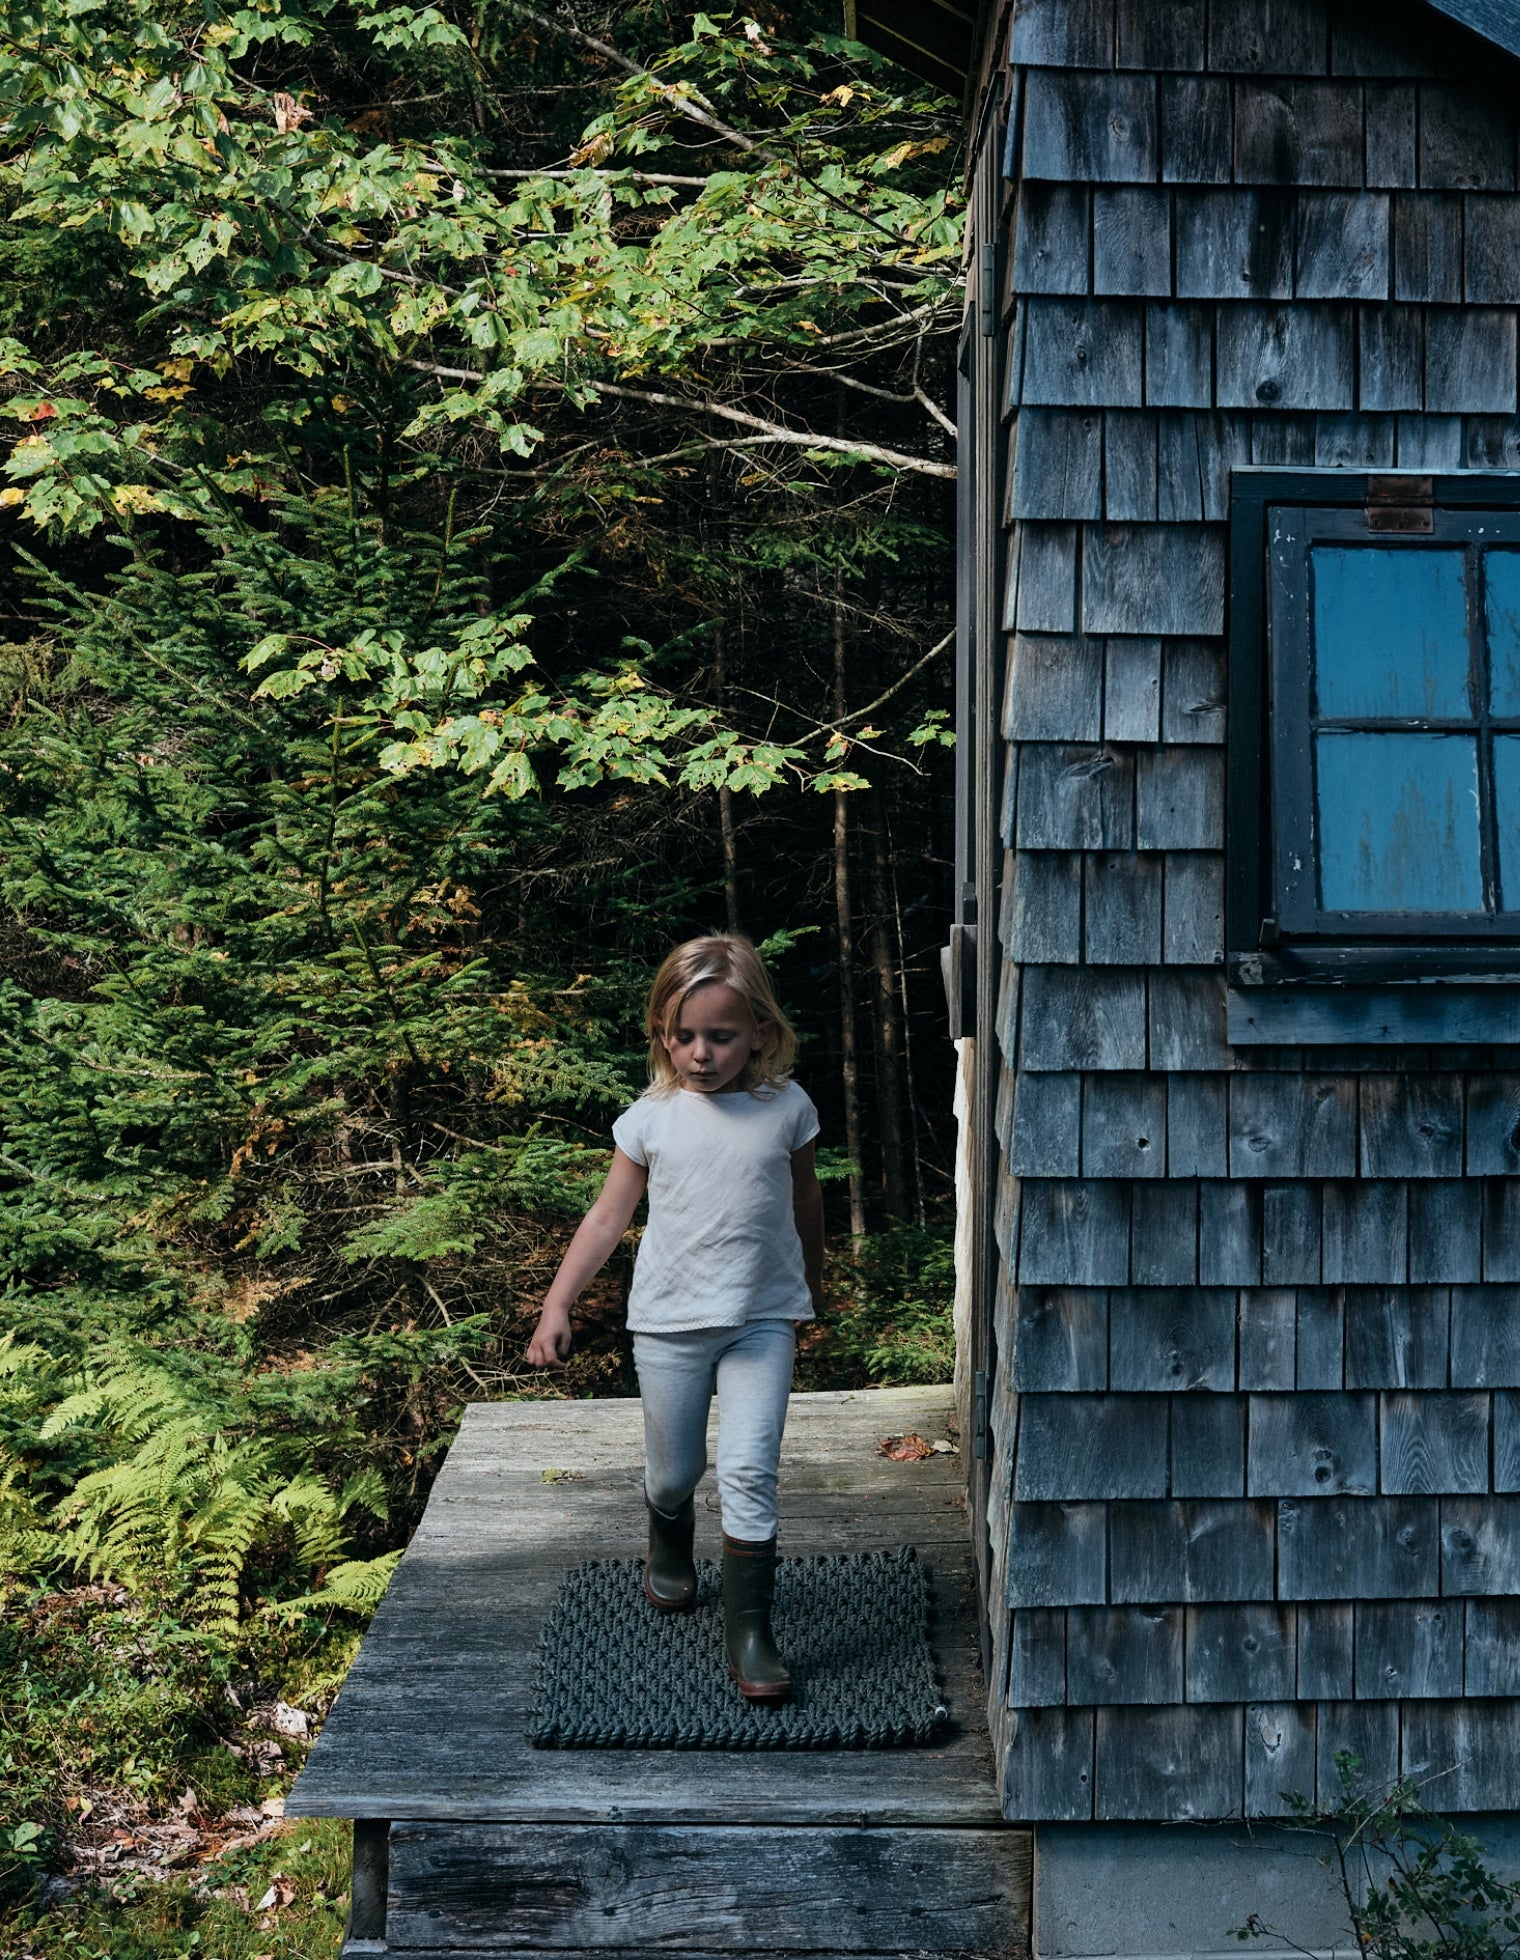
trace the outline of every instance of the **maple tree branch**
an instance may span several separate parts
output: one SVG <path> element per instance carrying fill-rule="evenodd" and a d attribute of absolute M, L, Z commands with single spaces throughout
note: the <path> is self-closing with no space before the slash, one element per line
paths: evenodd
<path fill-rule="evenodd" d="M 863 708 L 845 716 L 827 726 L 841 728 L 871 715 L 887 703 L 925 667 L 954 642 L 955 629 L 953 629 L 943 637 L 879 695 Z"/>
<path fill-rule="evenodd" d="M 588 34 L 571 23 L 545 15 L 517 0 L 504 0 L 510 10 L 548 31 L 562 35 L 613 64 L 632 77 L 648 82 L 663 102 L 674 112 L 721 136 L 736 147 L 778 163 L 787 161 L 777 153 L 719 119 L 705 99 L 697 91 L 684 92 L 658 80 L 650 71 L 598 38 Z"/>
<path fill-rule="evenodd" d="M 327 243 L 315 229 L 307 228 L 300 234 L 302 242 L 318 257 L 335 264 L 359 266 L 371 269 L 383 280 L 419 291 L 434 289 L 454 298 L 464 297 L 462 290 L 445 284 L 441 281 L 429 281 L 379 265 L 375 260 L 344 251 Z"/>
<path fill-rule="evenodd" d="M 652 72 L 598 38 L 590 35 L 572 24 L 541 13 L 518 0 L 504 0 L 510 10 L 550 32 L 559 33 L 616 65 L 624 72 L 647 83 L 668 110 L 706 128 L 746 153 L 793 170 L 828 202 L 882 233 L 900 246 L 914 246 L 914 241 L 903 236 L 867 212 L 863 212 L 820 184 L 803 169 L 798 158 L 786 156 L 721 120 L 705 97 L 692 88 L 681 89 L 659 80 Z"/>

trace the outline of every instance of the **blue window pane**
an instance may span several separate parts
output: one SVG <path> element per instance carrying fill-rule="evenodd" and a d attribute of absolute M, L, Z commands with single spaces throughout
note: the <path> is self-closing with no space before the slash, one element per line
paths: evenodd
<path fill-rule="evenodd" d="M 1491 669 L 1491 712 L 1501 716 L 1520 716 L 1520 552 L 1489 550 L 1484 559 Z"/>
<path fill-rule="evenodd" d="M 1460 735 L 1326 732 L 1315 737 L 1315 758 L 1320 832 L 1319 865 L 1322 906 L 1333 911 L 1442 912 L 1483 910 L 1475 739 Z"/>
<path fill-rule="evenodd" d="M 1495 809 L 1502 908 L 1507 911 L 1520 911 L 1520 736 L 1496 736 L 1493 744 Z"/>
<path fill-rule="evenodd" d="M 1468 648 L 1462 552 L 1404 546 L 1353 548 L 1318 546 L 1313 549 L 1315 680 L 1318 713 L 1329 717 L 1465 717 L 1469 715 Z"/>

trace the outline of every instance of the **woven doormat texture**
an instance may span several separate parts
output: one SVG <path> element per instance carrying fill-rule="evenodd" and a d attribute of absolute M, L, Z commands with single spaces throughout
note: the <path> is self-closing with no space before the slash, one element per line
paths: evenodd
<path fill-rule="evenodd" d="M 777 1707 L 746 1703 L 725 1672 L 720 1571 L 713 1562 L 699 1562 L 699 1603 L 690 1614 L 661 1615 L 644 1597 L 640 1561 L 605 1560 L 586 1563 L 569 1573 L 541 1636 L 529 1741 L 542 1748 L 849 1749 L 890 1747 L 931 1741 L 946 1720 L 928 1637 L 929 1587 L 914 1548 L 895 1551 L 781 1560 L 777 1570 L 774 1630 L 796 1688 L 793 1701 Z"/>

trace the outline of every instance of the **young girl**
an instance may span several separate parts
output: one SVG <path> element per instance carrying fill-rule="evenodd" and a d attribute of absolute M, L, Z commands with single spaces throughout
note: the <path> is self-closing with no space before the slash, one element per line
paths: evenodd
<path fill-rule="evenodd" d="M 622 1238 L 647 1187 L 650 1213 L 635 1264 L 628 1314 L 644 1411 L 649 1544 L 643 1590 L 661 1612 L 688 1611 L 695 1605 L 694 1491 L 707 1466 L 706 1425 L 714 1389 L 719 1402 L 718 1480 L 723 1526 L 723 1593 L 727 1669 L 746 1699 L 775 1702 L 789 1698 L 792 1682 L 772 1640 L 778 1459 L 792 1376 L 796 1325 L 811 1318 L 820 1301 L 824 1212 L 813 1160 L 819 1119 L 809 1098 L 788 1076 L 798 1045 L 753 944 L 738 935 L 713 935 L 678 946 L 658 970 L 647 1006 L 651 1087 L 613 1126 L 614 1156 L 604 1187 L 575 1234 L 545 1299 L 526 1358 L 534 1366 L 559 1366 L 571 1346 L 570 1308 Z"/>

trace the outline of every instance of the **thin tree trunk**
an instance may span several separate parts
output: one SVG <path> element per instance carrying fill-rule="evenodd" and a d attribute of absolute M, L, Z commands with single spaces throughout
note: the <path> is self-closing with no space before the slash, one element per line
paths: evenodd
<path fill-rule="evenodd" d="M 908 1148 L 903 1119 L 901 1072 L 903 1048 L 903 1030 L 891 928 L 892 907 L 885 828 L 884 800 L 879 790 L 872 790 L 868 848 L 870 922 L 867 938 L 875 982 L 873 1018 L 877 1056 L 876 1087 L 881 1147 L 883 1197 L 888 1214 L 895 1218 L 907 1217 L 909 1209 L 907 1166 Z"/>
<path fill-rule="evenodd" d="M 866 1231 L 861 1156 L 861 1116 L 855 1010 L 854 938 L 850 896 L 848 792 L 837 789 L 833 793 L 833 863 L 838 959 L 841 1069 L 846 1149 L 852 1168 L 848 1183 L 851 1239 L 858 1246 Z M 833 610 L 833 687 L 835 716 L 842 719 L 845 712 L 845 637 L 842 605 L 836 600 Z"/>
<path fill-rule="evenodd" d="M 903 1033 L 903 1056 L 909 1138 L 917 1221 L 920 1226 L 926 1224 L 926 1203 L 919 1129 L 919 1113 L 913 1063 L 912 1021 L 909 1009 L 906 954 L 896 862 L 890 822 L 887 818 L 887 845 L 893 908 L 894 935 Z"/>
<path fill-rule="evenodd" d="M 730 933 L 740 932 L 740 922 L 737 850 L 731 791 L 724 786 L 719 788 L 718 797 L 723 870 L 726 927 Z M 715 628 L 714 649 L 714 674 L 717 703 L 721 715 L 726 711 L 726 629 L 721 621 Z"/>

